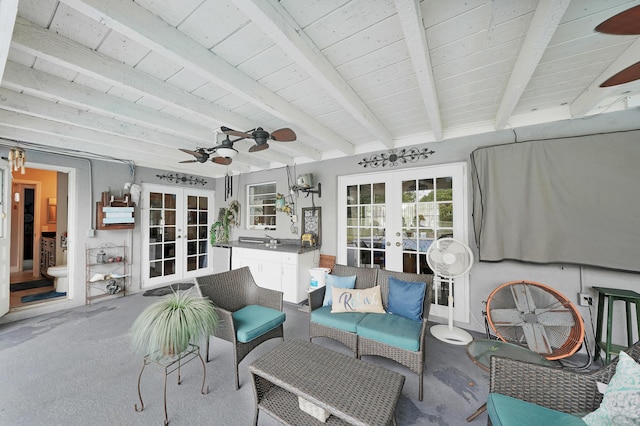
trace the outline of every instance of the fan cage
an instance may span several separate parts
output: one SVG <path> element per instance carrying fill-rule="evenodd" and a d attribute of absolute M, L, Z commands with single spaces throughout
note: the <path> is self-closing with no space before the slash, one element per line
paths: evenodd
<path fill-rule="evenodd" d="M 500 309 L 517 309 L 511 287 L 517 285 L 525 285 L 532 289 L 537 289 L 530 294 L 535 299 L 536 307 L 540 307 L 539 312 L 555 312 L 571 313 L 572 322 L 562 325 L 545 325 L 545 331 L 552 349 L 551 353 L 539 353 L 549 360 L 557 360 L 573 355 L 582 345 L 584 338 L 584 323 L 574 304 L 569 301 L 563 294 L 544 284 L 532 281 L 512 281 L 503 284 L 492 291 L 487 300 L 487 320 L 491 328 L 500 340 L 531 348 L 527 341 L 522 328 L 514 324 L 502 325 L 492 318 L 492 311 Z M 523 318 L 531 312 L 520 312 Z"/>

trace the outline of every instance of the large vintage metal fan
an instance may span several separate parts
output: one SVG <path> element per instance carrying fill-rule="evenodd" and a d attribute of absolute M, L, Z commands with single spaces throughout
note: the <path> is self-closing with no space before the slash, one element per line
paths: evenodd
<path fill-rule="evenodd" d="M 426 254 L 427 263 L 434 273 L 438 276 L 447 279 L 449 287 L 448 306 L 448 325 L 436 325 L 431 328 L 431 333 L 437 338 L 448 343 L 462 345 L 466 344 L 473 340 L 472 336 L 464 330 L 453 326 L 453 309 L 454 305 L 453 288 L 453 279 L 467 274 L 473 264 L 473 255 L 469 247 L 463 243 L 452 238 L 441 238 L 433 242 L 429 247 Z"/>
<path fill-rule="evenodd" d="M 554 289 L 541 283 L 530 281 L 512 281 L 501 285 L 492 292 L 487 301 L 487 319 L 491 328 L 501 340 L 527 347 L 534 352 L 538 353 L 550 360 L 556 360 L 570 356 L 580 348 L 584 339 L 584 324 L 574 304 L 569 301 L 566 297 Z"/>

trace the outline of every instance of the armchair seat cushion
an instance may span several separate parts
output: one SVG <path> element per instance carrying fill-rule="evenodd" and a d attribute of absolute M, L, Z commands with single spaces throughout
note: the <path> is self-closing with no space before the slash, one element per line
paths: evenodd
<path fill-rule="evenodd" d="M 507 396 L 495 393 L 490 393 L 487 400 L 487 411 L 492 424 L 495 426 L 517 426 L 529 424 L 533 421 L 537 424 L 544 425 L 583 426 L 587 425 L 580 417 L 554 410 L 531 403 Z"/>
<path fill-rule="evenodd" d="M 355 312 L 331 313 L 332 307 L 331 305 L 312 310 L 310 321 L 317 324 L 353 333 L 355 333 L 357 324 L 365 317 L 366 313 Z"/>
<path fill-rule="evenodd" d="M 286 314 L 278 310 L 258 305 L 248 305 L 232 313 L 238 341 L 244 343 L 250 342 L 252 340 L 281 325 L 285 320 Z"/>
<path fill-rule="evenodd" d="M 420 341 L 422 322 L 411 320 L 398 315 L 370 313 L 365 316 L 357 325 L 357 332 L 358 336 L 377 341 L 392 346 L 411 351 L 418 351 L 420 348 Z"/>

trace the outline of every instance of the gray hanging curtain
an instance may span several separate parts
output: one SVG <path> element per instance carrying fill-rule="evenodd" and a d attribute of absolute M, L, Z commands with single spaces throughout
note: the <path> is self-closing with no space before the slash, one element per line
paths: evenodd
<path fill-rule="evenodd" d="M 497 261 L 509 259 L 540 263 L 571 263 L 640 272 L 640 130 L 608 134 L 518 143 L 480 148 L 471 153 L 471 165 L 473 184 L 473 222 L 480 261 Z"/>

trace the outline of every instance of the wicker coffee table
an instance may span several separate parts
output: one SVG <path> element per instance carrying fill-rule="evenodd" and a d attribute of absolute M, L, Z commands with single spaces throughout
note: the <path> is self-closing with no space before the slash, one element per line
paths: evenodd
<path fill-rule="evenodd" d="M 284 342 L 249 366 L 257 405 L 253 424 L 257 424 L 259 411 L 263 410 L 283 423 L 290 425 L 341 425 L 345 424 L 364 425 L 382 425 L 395 424 L 394 411 L 405 380 L 403 375 L 299 339 L 291 339 Z M 323 423 L 300 409 L 298 396 L 332 415 Z"/>

